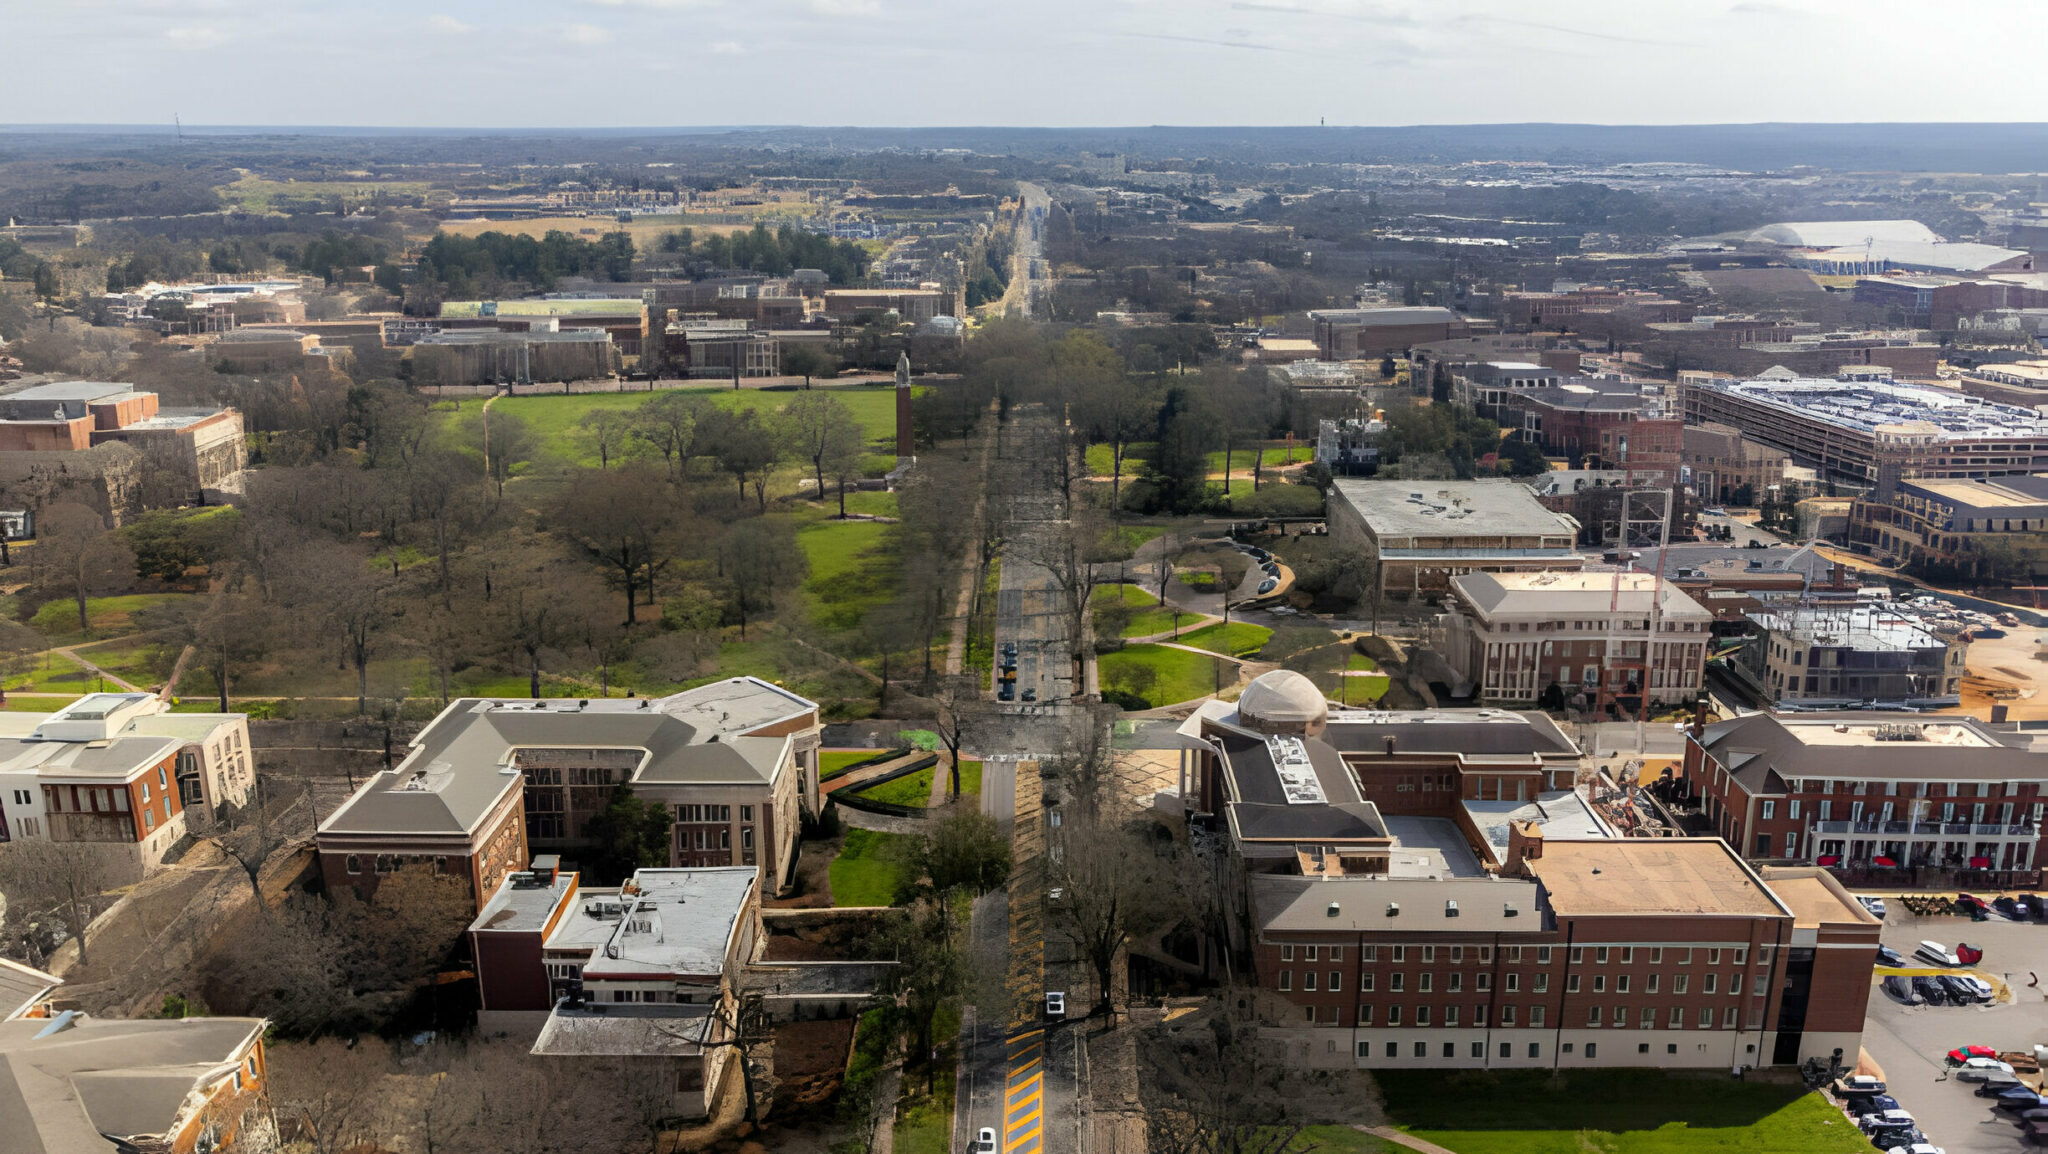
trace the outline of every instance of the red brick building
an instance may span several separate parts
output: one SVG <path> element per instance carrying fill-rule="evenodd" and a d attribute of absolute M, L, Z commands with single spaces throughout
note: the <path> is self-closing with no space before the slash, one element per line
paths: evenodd
<path fill-rule="evenodd" d="M 2043 758 L 2029 734 L 1963 716 L 1853 713 L 1757 714 L 1706 726 L 1688 737 L 1680 779 L 1686 794 L 1715 831 L 1753 860 L 1783 861 L 1860 869 L 1926 866 L 2003 871 L 2031 871 L 2043 861 Z"/>

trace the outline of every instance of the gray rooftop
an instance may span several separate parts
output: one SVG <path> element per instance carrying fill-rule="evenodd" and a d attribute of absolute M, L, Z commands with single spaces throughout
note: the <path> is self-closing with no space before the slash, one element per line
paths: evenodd
<path fill-rule="evenodd" d="M 705 1038 L 713 1022 L 710 1005 L 628 1004 L 579 1009 L 559 1008 L 550 1014 L 530 1052 L 535 1055 L 561 1057 L 690 1056 L 701 1052 Z"/>
<path fill-rule="evenodd" d="M 1947 389 L 1878 382 L 1850 382 L 1825 379 L 1769 377 L 1745 381 L 1721 379 L 1687 386 L 1739 397 L 1753 404 L 1801 419 L 1814 420 L 1866 434 L 1882 429 L 1928 437 L 1937 442 L 1969 441 L 2003 437 L 2048 437 L 2048 420 L 2035 410 L 1992 402 Z M 1745 435 L 1764 435 L 1768 429 L 1745 429 Z"/>
<path fill-rule="evenodd" d="M 461 699 L 453 702 L 413 739 L 411 751 L 397 768 L 377 774 L 320 826 L 321 833 L 469 833 L 521 779 L 516 766 L 517 750 L 528 747 L 619 750 L 634 756 L 634 784 L 751 784 L 772 782 L 786 760 L 787 737 L 750 738 L 747 732 L 815 711 L 813 702 L 754 678 L 730 678 L 660 699 Z"/>
<path fill-rule="evenodd" d="M 1916 618 L 1879 606 L 1844 603 L 1838 606 L 1793 607 L 1747 614 L 1750 621 L 1762 629 L 1802 645 L 1847 649 L 1859 652 L 1905 652 L 1947 648 L 1947 644 L 1920 625 Z"/>
<path fill-rule="evenodd" d="M 1465 799 L 1461 803 L 1470 821 L 1486 840 L 1497 862 L 1506 858 L 1510 824 L 1515 822 L 1534 823 L 1548 839 L 1614 838 L 1615 832 L 1587 803 L 1584 797 L 1572 789 L 1540 793 L 1534 801 Z"/>
<path fill-rule="evenodd" d="M 1340 477 L 1333 482 L 1336 490 L 1380 538 L 1443 537 L 1562 536 L 1568 541 L 1576 539 L 1577 528 L 1569 518 L 1543 508 L 1526 485 L 1507 480 L 1484 482 L 1378 480 Z"/>
<path fill-rule="evenodd" d="M 754 866 L 683 869 L 640 869 L 619 896 L 626 909 L 584 968 L 584 981 L 627 980 L 632 981 L 722 974 L 728 948 L 749 908 L 759 873 Z"/>
<path fill-rule="evenodd" d="M 1388 830 L 1398 843 L 1389 852 L 1388 875 L 1397 878 L 1468 878 L 1484 876 L 1486 872 L 1457 824 L 1445 818 L 1414 816 L 1390 816 L 1385 819 Z"/>
<path fill-rule="evenodd" d="M 0 754 L 8 755 L 0 767 L 13 772 L 33 772 L 52 779 L 85 778 L 119 781 L 168 757 L 184 743 L 171 737 L 136 736 L 115 738 L 107 742 L 49 741 L 45 740 L 23 741 L 11 746 L 0 743 Z"/>
<path fill-rule="evenodd" d="M 470 932 L 537 933 L 545 929 L 550 918 L 571 892 L 577 880 L 577 873 L 558 871 L 550 885 L 515 884 L 515 880 L 533 876 L 522 870 L 501 884 L 485 903 L 481 911 L 468 928 Z"/>
<path fill-rule="evenodd" d="M 1484 709 L 1472 710 L 1402 711 L 1332 710 L 1322 739 L 1341 751 L 1363 754 L 1384 752 L 1391 737 L 1398 753 L 1454 754 L 1469 759 L 1520 758 L 1532 764 L 1541 757 L 1577 759 L 1578 750 L 1549 717 L 1541 713 Z"/>
<path fill-rule="evenodd" d="M 1262 934 L 1375 932 L 1483 934 L 1544 932 L 1546 919 L 1538 885 L 1531 881 L 1497 878 L 1448 879 L 1315 878 L 1257 874 L 1248 880 L 1254 919 Z M 1450 902 L 1456 902 L 1456 916 L 1449 915 Z"/>
<path fill-rule="evenodd" d="M 1461 322 L 1464 318 L 1449 308 L 1424 306 L 1420 307 L 1398 307 L 1312 310 L 1307 314 L 1312 319 L 1341 324 L 1372 326 L 1388 326 Z"/>
<path fill-rule="evenodd" d="M 171 1129 L 190 1093 L 233 1072 L 231 1061 L 264 1028 L 262 1020 L 247 1018 L 197 1018 L 178 1020 L 103 1020 L 80 1016 L 71 1026 L 43 1039 L 35 1036 L 53 1023 L 33 1018 L 0 1023 L 0 1131 L 7 1154 L 108 1154 L 109 1137 L 161 1136 Z"/>
<path fill-rule="evenodd" d="M 0 401 L 88 403 L 136 392 L 135 386 L 127 383 L 88 381 L 68 381 L 38 385 L 0 396 Z"/>
<path fill-rule="evenodd" d="M 2024 733 L 1990 726 L 1963 715 L 1905 717 L 1896 713 L 1845 712 L 1790 715 L 1754 714 L 1708 725 L 1699 739 L 1705 750 L 1752 793 L 1784 792 L 1787 779 L 2041 781 L 2047 761 Z"/>
<path fill-rule="evenodd" d="M 22 1012 L 57 986 L 62 984 L 63 979 L 5 958 L 0 958 L 0 1021 Z"/>
<path fill-rule="evenodd" d="M 1218 737 L 1223 750 L 1223 766 L 1229 785 L 1228 818 L 1239 839 L 1339 842 L 1386 838 L 1386 826 L 1375 805 L 1364 800 L 1351 773 L 1333 748 L 1318 739 L 1282 739 L 1297 743 L 1308 764 L 1298 784 L 1283 779 L 1281 768 L 1274 761 L 1274 747 L 1262 736 L 1225 728 Z"/>

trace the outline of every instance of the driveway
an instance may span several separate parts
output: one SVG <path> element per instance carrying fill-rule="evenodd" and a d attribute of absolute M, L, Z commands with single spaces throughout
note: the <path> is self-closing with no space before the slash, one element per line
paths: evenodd
<path fill-rule="evenodd" d="M 1974 1096 L 1976 1084 L 1950 1078 L 1941 1055 L 1960 1045 L 1985 1045 L 2000 1050 L 2028 1050 L 2038 1042 L 2048 1042 L 2048 999 L 2027 985 L 2030 969 L 2048 969 L 2048 925 L 2017 924 L 1998 920 L 1976 923 L 1957 917 L 1917 918 L 1892 905 L 1882 939 L 1885 944 L 1908 956 L 1920 940 L 1931 938 L 1952 945 L 1960 938 L 1985 948 L 1985 960 L 1978 970 L 1994 978 L 2011 978 L 2017 1002 L 1983 1007 L 1905 1007 L 1874 988 L 1872 992 L 1863 1038 L 1864 1049 L 1883 1067 L 1892 1093 L 1917 1120 L 1930 1141 L 1952 1154 L 2009 1154 L 2023 1148 L 2016 1127 L 1991 1112 L 1989 1101 Z"/>

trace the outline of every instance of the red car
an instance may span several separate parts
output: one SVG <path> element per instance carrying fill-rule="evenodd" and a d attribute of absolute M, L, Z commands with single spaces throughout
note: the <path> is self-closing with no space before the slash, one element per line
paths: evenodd
<path fill-rule="evenodd" d="M 1999 1053 L 1990 1047 L 1970 1045 L 1956 1048 L 1947 1052 L 1946 1059 L 1949 1065 L 1960 1066 L 1973 1058 L 1997 1059 Z"/>
<path fill-rule="evenodd" d="M 1982 911 L 1988 911 L 1989 907 L 1985 901 L 1969 893 L 1958 893 L 1954 903 L 1959 906 L 1970 906 Z"/>

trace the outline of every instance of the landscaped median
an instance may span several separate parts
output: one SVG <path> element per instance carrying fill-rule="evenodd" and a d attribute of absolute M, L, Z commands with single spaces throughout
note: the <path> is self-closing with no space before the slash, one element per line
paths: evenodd
<path fill-rule="evenodd" d="M 1255 657 L 1274 634 L 1272 629 L 1254 624 L 1233 621 L 1227 624 L 1219 622 L 1182 634 L 1176 643 L 1228 656 L 1241 657 Z"/>
<path fill-rule="evenodd" d="M 1551 1071 L 1472 1072 L 1375 1070 L 1373 1074 L 1383 1093 L 1387 1115 L 1399 1129 L 1460 1154 L 1675 1154 L 1867 1154 L 1870 1145 L 1840 1111 L 1796 1081 L 1733 1080 L 1725 1069 L 1667 1074 L 1652 1070 L 1601 1068 L 1554 1075 Z"/>

